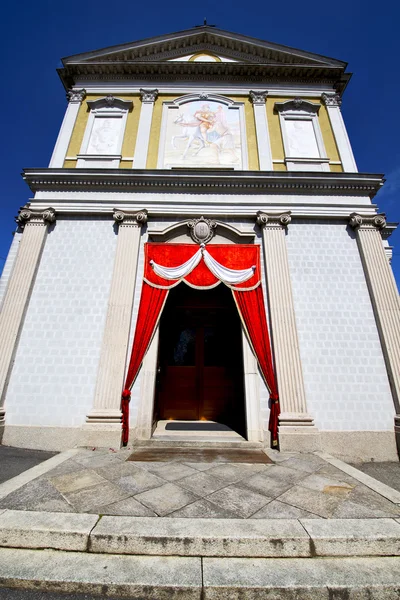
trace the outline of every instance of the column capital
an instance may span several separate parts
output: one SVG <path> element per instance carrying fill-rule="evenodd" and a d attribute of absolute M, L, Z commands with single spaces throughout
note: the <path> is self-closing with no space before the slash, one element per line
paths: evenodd
<path fill-rule="evenodd" d="M 85 99 L 86 95 L 86 90 L 82 88 L 83 89 L 75 90 L 71 89 L 67 91 L 66 96 L 69 103 L 80 103 Z"/>
<path fill-rule="evenodd" d="M 30 208 L 26 206 L 21 208 L 17 217 L 16 218 L 16 222 L 23 228 L 28 222 L 35 225 L 45 224 L 49 224 L 55 222 L 56 218 L 56 211 L 51 207 L 50 207 L 43 211 L 37 211 Z"/>
<path fill-rule="evenodd" d="M 158 96 L 158 89 L 142 89 L 141 87 L 140 91 L 142 103 L 154 103 Z"/>
<path fill-rule="evenodd" d="M 133 226 L 141 228 L 147 221 L 148 214 L 146 209 L 142 209 L 142 210 L 135 213 L 128 213 L 118 209 L 114 209 L 113 217 L 116 223 L 122 226 Z"/>
<path fill-rule="evenodd" d="M 325 106 L 331 106 L 340 107 L 342 103 L 342 99 L 338 93 L 323 93 L 321 96 L 322 102 L 323 102 Z"/>
<path fill-rule="evenodd" d="M 254 106 L 255 105 L 264 105 L 266 101 L 268 95 L 268 91 L 252 90 L 250 90 L 249 95 L 250 99 Z"/>
<path fill-rule="evenodd" d="M 289 211 L 285 213 L 277 214 L 271 214 L 265 213 L 259 210 L 257 213 L 257 220 L 256 218 L 257 223 L 261 228 L 265 228 L 268 223 L 268 227 L 283 228 L 287 226 L 291 221 L 291 212 Z"/>
<path fill-rule="evenodd" d="M 349 222 L 350 226 L 354 229 L 382 229 L 386 227 L 386 215 L 383 213 L 371 216 L 367 215 L 368 216 L 358 214 L 356 213 L 352 213 L 349 218 Z"/>

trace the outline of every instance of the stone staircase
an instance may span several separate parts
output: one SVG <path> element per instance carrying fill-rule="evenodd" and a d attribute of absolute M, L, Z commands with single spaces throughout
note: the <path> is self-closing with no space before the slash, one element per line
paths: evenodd
<path fill-rule="evenodd" d="M 95 594 L 110 599 L 114 596 L 136 599 L 239 600 L 394 600 L 400 598 L 400 521 L 395 519 L 285 519 L 244 521 L 240 519 L 183 519 L 103 516 L 99 515 L 35 512 L 6 510 L 0 514 L 0 586 L 41 590 Z"/>

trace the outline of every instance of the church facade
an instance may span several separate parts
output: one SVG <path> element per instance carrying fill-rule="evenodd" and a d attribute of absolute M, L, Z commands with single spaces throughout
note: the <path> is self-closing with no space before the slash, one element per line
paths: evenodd
<path fill-rule="evenodd" d="M 400 436 L 400 300 L 390 264 L 389 237 L 394 228 L 378 210 L 374 197 L 384 182 L 382 174 L 359 173 L 341 113 L 341 98 L 350 78 L 342 61 L 205 26 L 65 58 L 59 74 L 67 92 L 68 105 L 48 169 L 25 169 L 24 176 L 33 196 L 19 212 L 17 228 L 1 281 L 0 430 L 3 444 L 32 448 L 62 450 L 76 445 L 118 447 L 123 444 L 150 444 L 158 422 L 205 421 L 225 425 L 240 436 L 241 443 L 304 451 L 322 450 L 348 460 L 396 460 L 396 436 Z"/>

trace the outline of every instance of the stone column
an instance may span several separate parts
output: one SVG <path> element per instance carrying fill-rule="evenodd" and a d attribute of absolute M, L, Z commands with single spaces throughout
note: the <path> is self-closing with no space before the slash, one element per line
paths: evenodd
<path fill-rule="evenodd" d="M 397 442 L 400 454 L 400 322 L 400 299 L 393 273 L 385 253 L 380 230 L 386 226 L 386 219 L 384 213 L 373 216 L 364 216 L 354 213 L 350 217 L 350 225 L 356 232 L 357 241 L 377 325 L 394 401 L 395 410 L 397 414 L 395 418 L 395 430 L 398 437 Z"/>
<path fill-rule="evenodd" d="M 158 94 L 158 89 L 152 89 L 150 90 L 140 89 L 142 104 L 141 109 L 137 136 L 133 164 L 133 168 L 138 169 L 145 169 L 146 167 L 148 150 L 154 103 L 156 101 Z"/>
<path fill-rule="evenodd" d="M 49 165 L 50 168 L 62 168 L 66 157 L 71 137 L 79 110 L 82 102 L 86 96 L 86 92 L 83 88 L 79 90 L 69 90 L 67 93 L 67 98 L 69 102 L 60 130 L 55 146 Z"/>
<path fill-rule="evenodd" d="M 257 223 L 262 228 L 266 279 L 272 343 L 281 409 L 281 414 L 279 418 L 279 428 L 280 450 L 312 451 L 318 449 L 319 437 L 312 418 L 307 411 L 306 399 L 297 331 L 289 267 L 285 237 L 287 225 L 291 222 L 290 213 L 275 215 L 258 212 L 257 217 Z"/>
<path fill-rule="evenodd" d="M 266 101 L 268 93 L 267 91 L 249 91 L 250 99 L 253 104 L 257 141 L 260 170 L 272 171 L 273 167 L 270 141 L 266 110 Z"/>
<path fill-rule="evenodd" d="M 124 380 L 135 287 L 142 225 L 147 222 L 147 211 L 143 210 L 133 214 L 125 213 L 116 209 L 113 216 L 119 227 L 117 245 L 109 298 L 95 391 L 93 407 L 87 417 L 87 424 L 105 424 L 107 430 L 114 430 L 114 445 L 120 443 L 121 429 L 121 396 Z M 101 441 L 96 443 L 95 438 L 91 438 L 94 445 L 98 445 Z M 94 431 L 102 428 L 93 426 Z"/>
<path fill-rule="evenodd" d="M 0 427 L 4 425 L 5 419 L 4 403 L 9 380 L 11 373 L 20 335 L 46 239 L 49 225 L 55 221 L 55 211 L 51 208 L 40 212 L 24 207 L 19 213 L 18 222 L 23 229 L 23 232 L 14 265 L 5 294 L 0 317 Z"/>
<path fill-rule="evenodd" d="M 344 172 L 358 172 L 357 166 L 355 160 L 340 109 L 341 101 L 339 94 L 335 93 L 324 93 L 321 97 L 323 102 L 326 106 L 341 161 Z"/>

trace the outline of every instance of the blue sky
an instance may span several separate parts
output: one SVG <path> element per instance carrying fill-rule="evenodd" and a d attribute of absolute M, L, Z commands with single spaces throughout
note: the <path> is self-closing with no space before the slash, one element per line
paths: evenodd
<path fill-rule="evenodd" d="M 180 3 L 159 2 L 111 2 L 102 0 L 79 2 L 58 2 L 45 0 L 10 2 L 6 0 L 2 8 L 2 26 L 0 62 L 3 76 L 2 165 L 2 188 L 0 230 L 0 270 L 5 260 L 15 227 L 13 219 L 21 205 L 28 201 L 31 192 L 20 176 L 22 168 L 47 167 L 66 106 L 65 94 L 56 72 L 61 57 L 192 27 L 203 22 L 204 17 L 220 28 L 318 53 L 347 61 L 354 75 L 344 95 L 342 110 L 360 172 L 384 173 L 388 182 L 374 200 L 390 221 L 400 221 L 398 196 L 400 192 L 400 129 L 397 106 L 400 96 L 398 24 L 400 10 L 397 2 L 384 0 L 370 9 L 365 1 L 339 0 L 335 2 L 309 3 L 287 0 L 281 3 L 257 0 L 242 2 L 224 0 Z M 399 285 L 400 279 L 400 230 L 390 238 L 394 249 L 393 267 Z"/>

